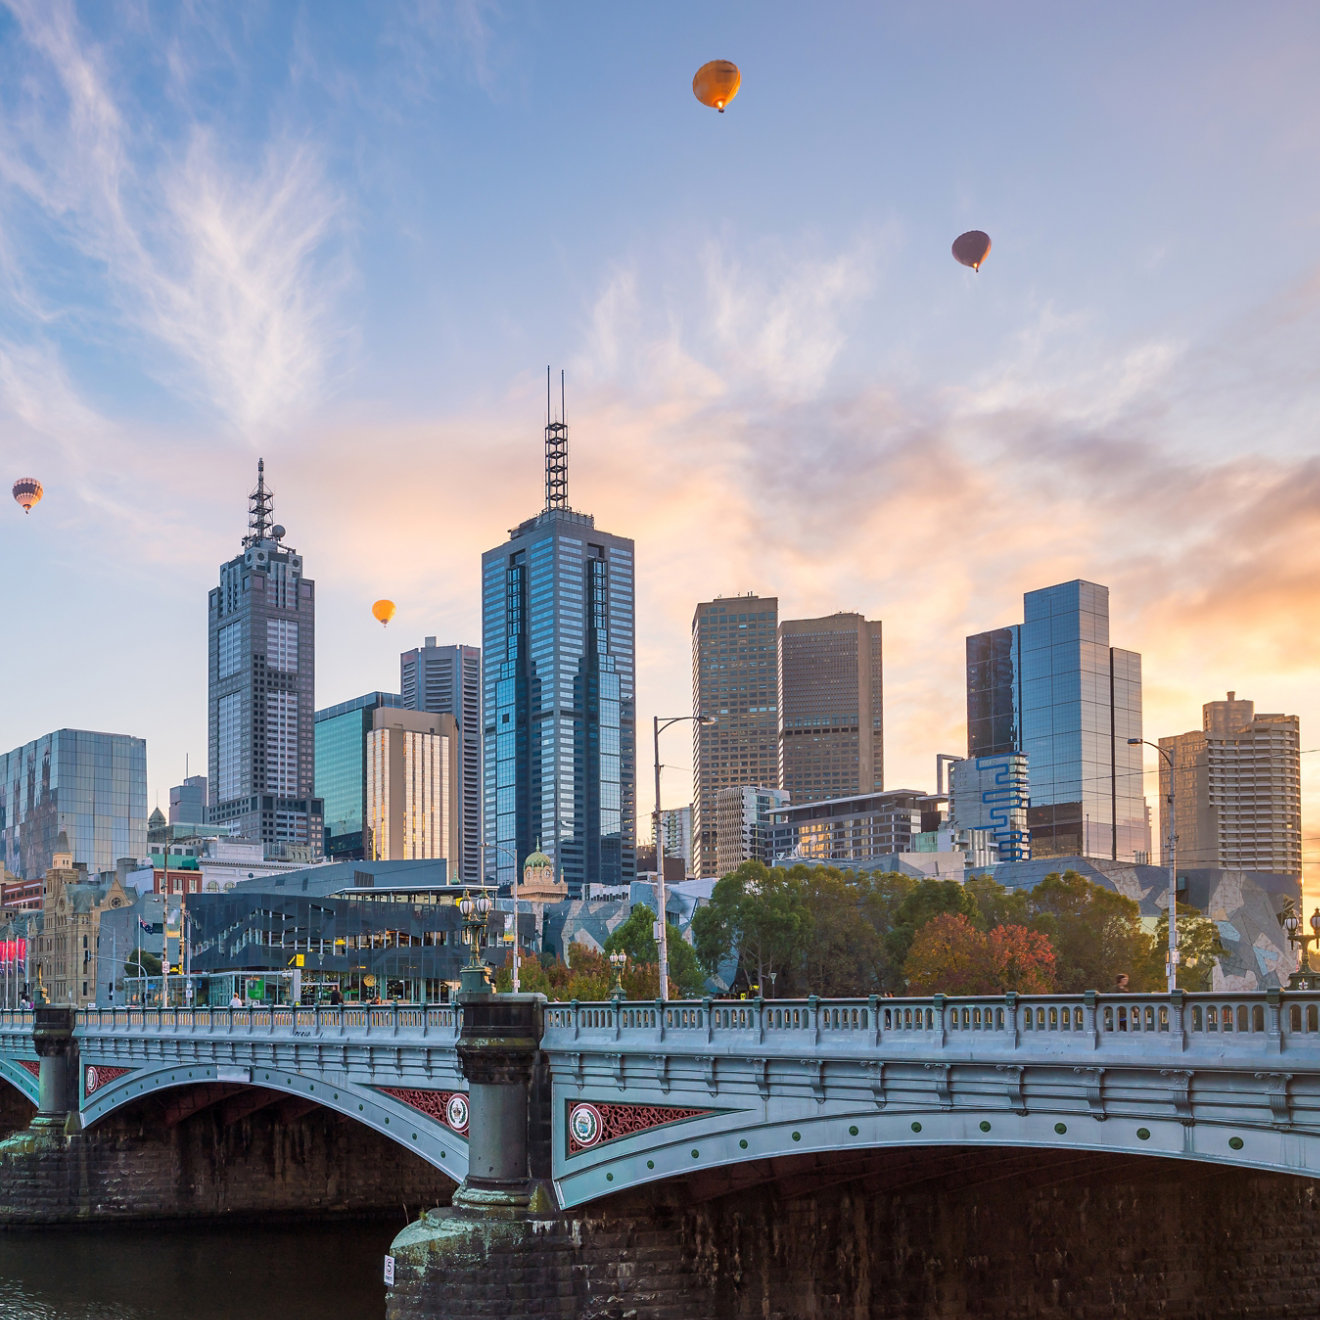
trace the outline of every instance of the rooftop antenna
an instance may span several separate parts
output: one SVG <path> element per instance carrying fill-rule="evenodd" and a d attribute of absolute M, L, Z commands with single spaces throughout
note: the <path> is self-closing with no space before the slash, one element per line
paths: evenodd
<path fill-rule="evenodd" d="M 249 534 L 243 540 L 243 546 L 254 545 L 263 540 L 268 539 L 273 513 L 273 493 L 264 484 L 264 459 L 258 458 L 258 480 L 256 488 L 249 494 Z"/>
<path fill-rule="evenodd" d="M 561 420 L 556 422 L 551 419 L 551 369 L 547 365 L 547 421 L 545 435 L 545 456 L 546 512 L 568 509 L 567 490 L 568 446 L 567 428 L 562 416 L 564 397 L 564 374 L 561 370 Z"/>

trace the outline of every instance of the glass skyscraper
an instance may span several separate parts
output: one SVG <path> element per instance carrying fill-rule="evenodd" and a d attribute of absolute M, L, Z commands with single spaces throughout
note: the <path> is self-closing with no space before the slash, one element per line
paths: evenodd
<path fill-rule="evenodd" d="M 272 494 L 264 483 L 264 462 L 258 461 L 258 485 L 250 496 L 249 528 L 241 554 L 220 567 L 220 585 L 209 594 L 208 732 L 209 736 L 208 810 L 209 824 L 235 824 L 243 837 L 264 843 L 267 856 L 320 858 L 323 847 L 322 803 L 314 796 L 314 583 L 304 577 L 302 556 L 283 543 L 284 528 L 273 522 Z"/>
<path fill-rule="evenodd" d="M 124 735 L 63 728 L 0 756 L 0 865 L 23 879 L 38 879 L 50 869 L 59 834 L 65 832 L 75 862 L 86 864 L 90 872 L 113 869 L 120 858 L 142 859 L 147 853 L 147 800 L 145 739 Z"/>
<path fill-rule="evenodd" d="M 315 794 L 322 800 L 326 855 L 335 860 L 359 860 L 365 858 L 366 788 L 367 740 L 373 726 L 373 714 L 377 709 L 403 707 L 402 698 L 396 694 L 374 692 L 316 712 L 314 728 L 315 752 Z"/>
<path fill-rule="evenodd" d="M 1024 594 L 1024 623 L 967 638 L 968 752 L 973 759 L 1024 752 L 1031 795 L 1027 817 L 1033 858 L 1078 855 L 1144 863 L 1150 856 L 1149 826 L 1142 784 L 1141 747 L 1128 745 L 1128 737 L 1142 737 L 1141 656 L 1109 645 L 1108 589 L 1100 584 L 1075 580 Z"/>
<path fill-rule="evenodd" d="M 591 516 L 572 511 L 567 504 L 567 428 L 555 421 L 546 429 L 546 505 L 542 512 L 512 530 L 508 541 L 482 555 L 484 774 L 484 874 L 508 884 L 525 857 L 540 844 L 575 898 L 586 883 L 623 884 L 634 878 L 636 805 L 634 543 L 598 530 Z"/>

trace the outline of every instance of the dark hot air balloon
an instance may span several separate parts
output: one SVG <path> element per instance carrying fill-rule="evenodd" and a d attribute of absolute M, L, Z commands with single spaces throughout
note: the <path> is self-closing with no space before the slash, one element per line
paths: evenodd
<path fill-rule="evenodd" d="M 25 513 L 30 513 L 32 507 L 39 503 L 43 497 L 43 486 L 36 478 L 24 477 L 17 480 L 12 487 L 12 495 L 15 500 L 23 509 Z"/>
<path fill-rule="evenodd" d="M 741 75 L 737 66 L 728 60 L 717 60 L 706 63 L 698 70 L 693 80 L 693 93 L 702 104 L 716 109 L 722 114 L 740 88 Z"/>
<path fill-rule="evenodd" d="M 974 230 L 961 234 L 952 244 L 952 254 L 958 262 L 978 272 L 991 248 L 991 241 L 988 235 L 982 231 Z"/>

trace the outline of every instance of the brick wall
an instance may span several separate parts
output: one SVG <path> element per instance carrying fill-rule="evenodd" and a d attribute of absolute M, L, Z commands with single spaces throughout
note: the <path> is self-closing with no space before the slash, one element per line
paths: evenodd
<path fill-rule="evenodd" d="M 222 1102 L 172 1124 L 165 1108 L 147 1103 L 116 1114 L 75 1137 L 36 1147 L 18 1133 L 0 1148 L 0 1225 L 72 1222 L 85 1218 L 124 1219 L 285 1215 L 289 1212 L 330 1216 L 406 1208 L 411 1216 L 426 1206 L 447 1203 L 453 1185 L 422 1160 L 359 1124 L 320 1108 L 298 1113 L 296 1101 L 279 1103 L 242 1117 Z"/>
<path fill-rule="evenodd" d="M 389 1320 L 441 1320 L 516 1315 L 527 1320 L 802 1320 L 836 1316 L 855 1320 L 942 1320 L 978 1316 L 1009 1320 L 1206 1320 L 1211 1316 L 1276 1320 L 1320 1314 L 1314 1264 L 1320 1257 L 1320 1198 L 1313 1180 L 1182 1162 L 1048 1152 L 904 1151 L 850 1162 L 807 1160 L 758 1166 L 613 1199 L 561 1219 L 480 1225 L 445 1211 L 396 1238 L 397 1282 L 388 1303 Z"/>

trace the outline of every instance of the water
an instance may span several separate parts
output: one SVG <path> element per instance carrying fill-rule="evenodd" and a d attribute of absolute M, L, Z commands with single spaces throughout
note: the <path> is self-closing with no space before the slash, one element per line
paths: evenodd
<path fill-rule="evenodd" d="M 136 1225 L 86 1229 L 52 1229 L 0 1233 L 0 1320 L 384 1320 L 383 1257 L 403 1221 L 396 1215 L 348 1224 L 235 1227 Z"/>

